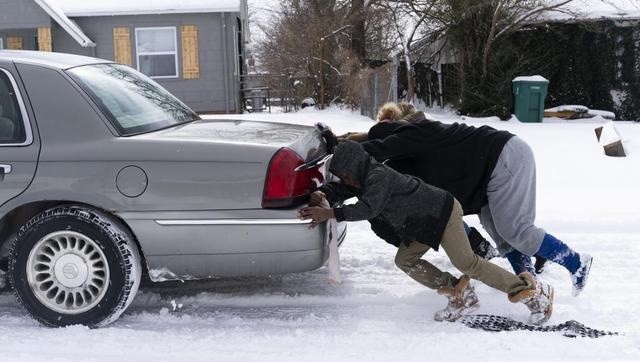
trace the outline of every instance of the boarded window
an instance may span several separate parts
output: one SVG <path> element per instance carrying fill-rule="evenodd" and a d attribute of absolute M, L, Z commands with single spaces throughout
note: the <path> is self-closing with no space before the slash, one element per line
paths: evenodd
<path fill-rule="evenodd" d="M 16 36 L 11 36 L 6 38 L 7 40 L 7 49 L 10 49 L 19 50 L 23 49 L 23 44 L 22 37 Z"/>
<path fill-rule="evenodd" d="M 131 42 L 130 29 L 127 27 L 119 27 L 113 29 L 114 45 L 114 61 L 121 64 L 132 65 Z"/>
<path fill-rule="evenodd" d="M 38 28 L 38 49 L 41 51 L 47 52 L 51 52 L 52 50 L 52 43 L 51 28 L 49 27 L 42 27 Z"/>
<path fill-rule="evenodd" d="M 183 75 L 183 79 L 199 79 L 200 70 L 199 65 L 198 31 L 197 26 L 193 25 L 183 25 L 181 29 L 182 57 Z"/>

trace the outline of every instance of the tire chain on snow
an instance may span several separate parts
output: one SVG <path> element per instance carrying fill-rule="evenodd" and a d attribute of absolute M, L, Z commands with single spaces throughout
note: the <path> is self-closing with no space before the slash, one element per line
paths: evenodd
<path fill-rule="evenodd" d="M 599 330 L 588 327 L 574 320 L 571 320 L 560 324 L 547 326 L 537 326 L 524 323 L 504 316 L 494 315 L 468 315 L 461 318 L 460 322 L 471 328 L 497 332 L 500 331 L 514 331 L 523 330 L 541 332 L 561 332 L 564 337 L 583 337 L 596 338 L 604 336 L 619 335 L 619 333 L 615 332 Z"/>

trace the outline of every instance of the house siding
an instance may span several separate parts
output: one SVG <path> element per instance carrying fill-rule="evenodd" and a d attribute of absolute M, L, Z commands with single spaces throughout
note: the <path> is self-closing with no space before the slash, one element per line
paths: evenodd
<path fill-rule="evenodd" d="M 50 26 L 52 21 L 46 12 L 32 0 L 0 0 L 0 32 L 9 29 L 24 29 Z"/>
<path fill-rule="evenodd" d="M 232 29 L 240 13 L 209 13 L 207 14 L 183 14 L 89 17 L 78 17 L 73 19 L 90 39 L 97 44 L 95 48 L 83 48 L 55 23 L 53 27 L 53 51 L 85 55 L 110 60 L 114 60 L 114 50 L 113 27 L 129 27 L 131 31 L 132 55 L 133 68 L 137 68 L 137 56 L 135 46 L 135 28 L 146 27 L 176 27 L 178 52 L 178 78 L 155 80 L 197 112 L 239 112 L 239 88 L 237 77 L 234 73 L 235 61 L 233 47 L 237 45 Z M 179 28 L 183 25 L 194 25 L 198 27 L 198 39 L 200 74 L 199 79 L 183 79 L 182 70 L 182 53 Z"/>

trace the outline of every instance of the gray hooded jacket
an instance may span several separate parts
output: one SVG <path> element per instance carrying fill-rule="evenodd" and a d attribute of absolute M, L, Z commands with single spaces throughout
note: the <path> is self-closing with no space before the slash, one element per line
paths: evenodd
<path fill-rule="evenodd" d="M 400 173 L 374 160 L 358 142 L 345 141 L 338 144 L 335 150 L 329 166 L 329 172 L 350 175 L 359 182 L 361 188 L 354 188 L 338 182 L 332 182 L 320 188 L 327 196 L 328 201 L 332 204 L 355 196 L 359 199 L 357 203 L 334 208 L 337 221 L 348 221 L 369 220 L 373 231 L 384 240 L 397 246 L 402 242 L 408 244 L 413 241 L 418 241 L 438 249 L 445 228 L 452 212 L 453 198 L 448 192 L 425 183 L 418 178 Z"/>

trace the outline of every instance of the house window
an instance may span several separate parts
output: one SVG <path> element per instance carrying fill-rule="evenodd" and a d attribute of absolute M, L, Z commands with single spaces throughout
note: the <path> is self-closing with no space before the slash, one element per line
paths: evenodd
<path fill-rule="evenodd" d="M 177 35 L 176 27 L 155 27 L 151 28 L 135 28 L 136 40 L 136 49 L 138 70 L 143 73 L 153 78 L 174 78 L 178 77 Z"/>
<path fill-rule="evenodd" d="M 0 49 L 4 49 L 3 38 L 0 37 Z"/>

